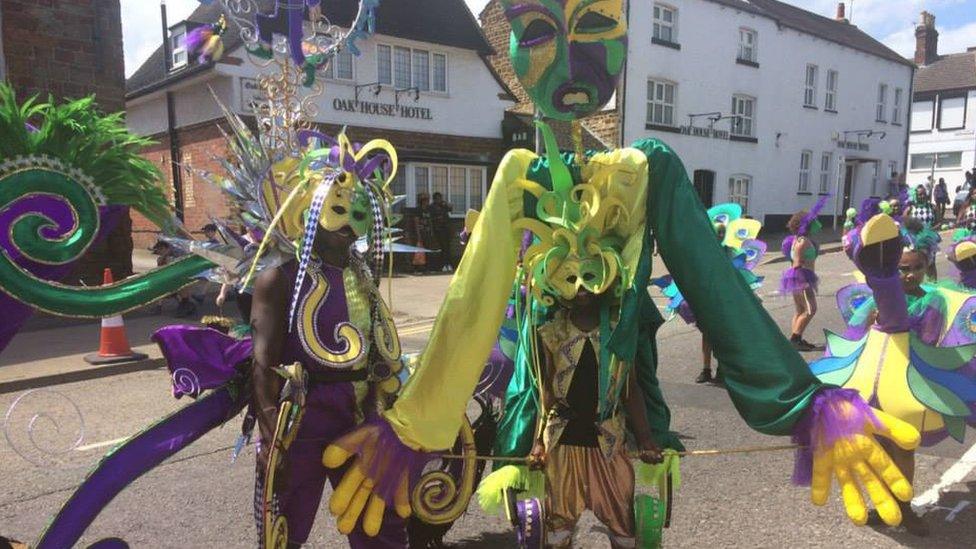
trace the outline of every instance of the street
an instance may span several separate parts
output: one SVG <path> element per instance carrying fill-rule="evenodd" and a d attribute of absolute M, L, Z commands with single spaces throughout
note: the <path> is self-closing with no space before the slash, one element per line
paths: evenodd
<path fill-rule="evenodd" d="M 74 322 L 20 333 L 0 359 L 0 409 L 6 411 L 28 388 L 44 385 L 39 391 L 26 396 L 11 415 L 5 438 L 0 444 L 0 534 L 27 541 L 33 541 L 102 454 L 127 436 L 186 403 L 171 397 L 169 376 L 159 360 L 145 362 L 132 372 L 119 367 L 105 377 L 79 359 L 97 346 L 97 326 L 91 322 Z M 675 497 L 672 526 L 664 532 L 667 547 L 899 547 L 971 547 L 976 535 L 976 476 L 971 469 L 976 452 L 971 452 L 964 480 L 952 484 L 934 509 L 924 515 L 933 532 L 928 539 L 913 538 L 901 530 L 852 526 L 844 513 L 838 493 L 821 509 L 809 503 L 809 490 L 791 486 L 792 451 L 685 458 L 681 463 L 683 483 Z M 249 547 L 255 544 L 252 518 L 253 448 L 247 448 L 235 464 L 229 457 L 240 426 L 236 418 L 131 485 L 103 512 L 82 540 L 84 545 L 109 536 L 122 537 L 134 547 Z M 700 366 L 700 334 L 692 327 L 674 319 L 659 331 L 660 353 L 659 375 L 673 415 L 673 426 L 689 449 L 716 449 L 787 444 L 787 439 L 762 436 L 745 427 L 721 386 L 694 384 Z M 405 351 L 421 350 L 449 276 L 401 277 L 394 282 L 393 305 Z M 853 281 L 851 263 L 841 252 L 822 256 L 817 269 L 821 277 L 820 308 L 806 339 L 821 343 L 823 328 L 841 330 L 841 321 L 832 298 L 837 289 Z M 512 547 L 515 536 L 503 517 L 485 516 L 474 503 L 447 536 L 452 547 Z M 976 432 L 970 429 L 964 446 L 950 440 L 920 451 L 917 457 L 916 498 L 930 489 L 976 440 Z M 767 309 L 781 327 L 788 326 L 794 305 L 774 295 L 783 262 L 760 267 L 768 282 L 760 291 Z M 132 346 L 158 360 L 159 352 L 148 342 L 149 331 L 174 319 L 139 313 L 126 318 Z M 327 511 L 328 490 L 308 547 L 345 547 Z M 604 530 L 588 513 L 577 532 L 577 547 L 609 547 Z M 47 452 L 37 451 L 24 434 L 32 417 L 45 410 L 61 429 L 53 434 L 44 418 L 34 420 L 34 444 Z M 950 273 L 944 258 L 939 265 L 940 274 Z M 64 372 L 90 371 L 72 378 Z M 81 439 L 73 450 L 61 451 Z"/>

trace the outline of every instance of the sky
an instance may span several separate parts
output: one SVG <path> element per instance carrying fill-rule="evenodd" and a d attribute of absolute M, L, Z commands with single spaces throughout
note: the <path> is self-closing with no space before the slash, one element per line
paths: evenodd
<path fill-rule="evenodd" d="M 971 46 L 976 46 L 976 0 L 854 0 L 852 22 L 902 55 L 911 58 L 915 47 L 914 27 L 923 8 L 936 15 L 936 25 L 940 33 L 939 48 L 940 53 L 960 52 Z M 126 76 L 131 75 L 161 42 L 159 3 L 155 0 L 121 0 L 126 68 Z M 166 0 L 170 25 L 187 17 L 200 2 L 197 0 Z M 785 0 L 789 3 L 832 18 L 836 10 L 837 0 Z M 464 0 L 476 16 L 483 8 L 488 0 Z M 848 17 L 852 9 L 849 2 Z"/>

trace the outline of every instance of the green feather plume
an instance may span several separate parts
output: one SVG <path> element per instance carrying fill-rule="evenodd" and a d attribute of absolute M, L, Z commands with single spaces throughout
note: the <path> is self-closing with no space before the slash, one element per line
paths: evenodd
<path fill-rule="evenodd" d="M 520 465 L 509 465 L 500 468 L 487 476 L 481 482 L 477 490 L 478 501 L 480 506 L 488 514 L 502 514 L 504 510 L 504 496 L 507 489 L 512 488 L 517 490 L 522 498 L 545 498 L 545 480 L 543 471 L 531 470 L 526 466 Z"/>
<path fill-rule="evenodd" d="M 160 227 L 166 228 L 172 220 L 172 212 L 161 183 L 161 173 L 151 162 L 138 154 L 154 141 L 129 133 L 122 113 L 104 114 L 98 110 L 93 96 L 58 104 L 50 96 L 47 102 L 39 103 L 36 95 L 19 104 L 14 89 L 8 84 L 3 82 L 0 86 L 0 161 L 20 156 L 35 155 L 48 155 L 82 171 L 99 187 L 109 203 L 130 206 Z"/>

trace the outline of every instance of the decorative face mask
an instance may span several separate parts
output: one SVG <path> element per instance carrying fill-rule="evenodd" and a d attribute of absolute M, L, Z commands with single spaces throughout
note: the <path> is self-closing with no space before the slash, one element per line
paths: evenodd
<path fill-rule="evenodd" d="M 623 14 L 623 0 L 501 0 L 511 26 L 510 55 L 516 74 L 535 104 L 545 116 L 560 120 L 578 119 L 598 111 L 611 99 L 621 74 L 627 47 L 627 29 Z"/>

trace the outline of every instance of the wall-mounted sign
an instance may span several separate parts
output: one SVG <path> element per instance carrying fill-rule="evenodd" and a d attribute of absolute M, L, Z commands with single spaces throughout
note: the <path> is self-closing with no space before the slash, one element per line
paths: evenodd
<path fill-rule="evenodd" d="M 432 111 L 428 108 L 404 104 L 384 103 L 349 99 L 335 98 L 332 103 L 333 109 L 337 111 L 356 113 L 378 116 L 396 117 L 408 119 L 433 120 Z"/>
<path fill-rule="evenodd" d="M 247 78 L 240 78 L 240 84 L 241 88 L 240 92 L 241 102 L 240 108 L 242 112 L 253 113 L 257 110 L 257 105 L 265 100 L 264 90 L 260 86 L 259 82 L 255 79 Z"/>
<path fill-rule="evenodd" d="M 686 135 L 710 138 L 728 140 L 730 136 L 730 132 L 726 130 L 718 130 L 713 128 L 692 126 L 680 126 L 679 129 L 681 134 Z"/>
<path fill-rule="evenodd" d="M 853 141 L 838 140 L 837 144 L 838 148 L 850 150 L 865 151 L 870 151 L 868 143 L 864 143 Z"/>

